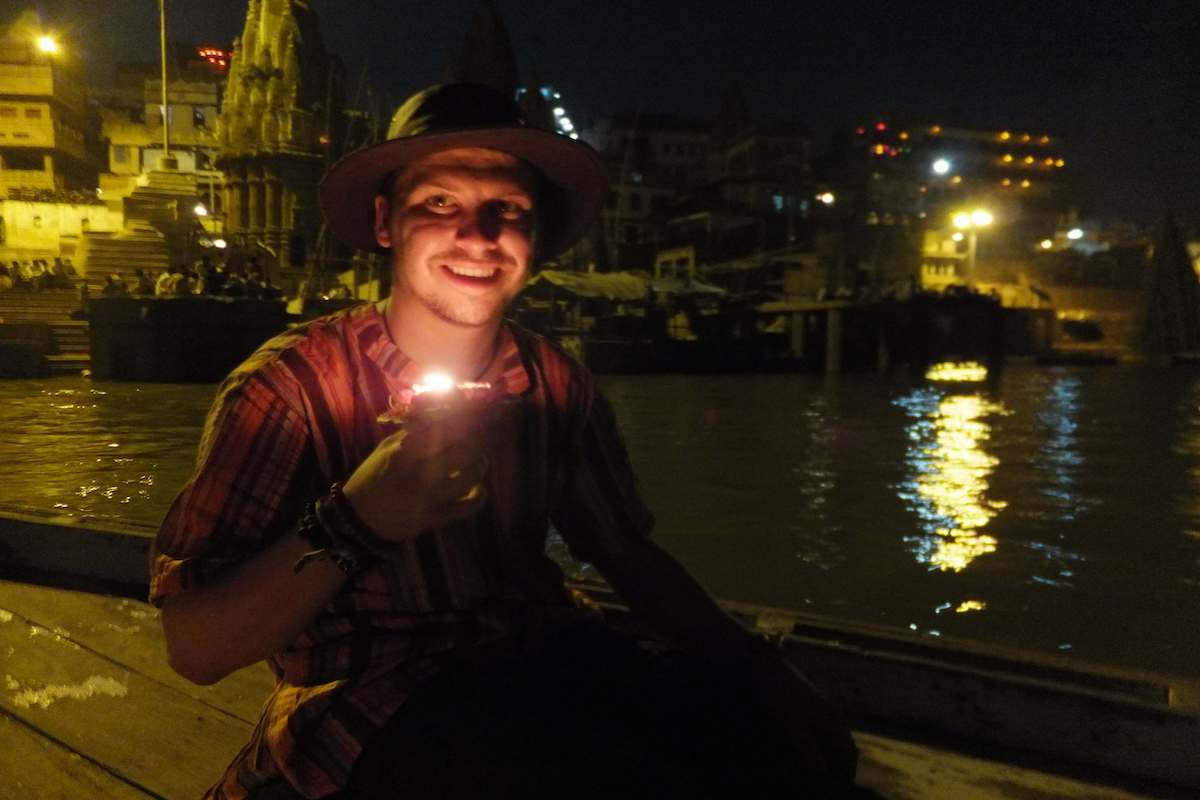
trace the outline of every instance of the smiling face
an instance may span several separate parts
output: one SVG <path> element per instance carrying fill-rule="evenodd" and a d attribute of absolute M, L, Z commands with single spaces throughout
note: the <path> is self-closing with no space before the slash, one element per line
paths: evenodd
<path fill-rule="evenodd" d="M 413 162 L 395 175 L 389 197 L 377 196 L 375 208 L 375 233 L 378 244 L 392 249 L 393 286 L 391 302 L 411 311 L 422 310 L 447 323 L 459 326 L 498 326 L 506 306 L 523 286 L 534 249 L 536 175 L 531 167 L 511 155 L 491 150 L 471 148 L 444 151 Z"/>

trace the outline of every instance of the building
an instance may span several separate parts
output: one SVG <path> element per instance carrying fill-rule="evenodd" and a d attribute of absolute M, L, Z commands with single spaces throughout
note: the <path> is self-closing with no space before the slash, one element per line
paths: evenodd
<path fill-rule="evenodd" d="M 986 128 L 912 120 L 893 115 L 869 121 L 834 142 L 821 177 L 838 198 L 841 215 L 848 229 L 894 228 L 905 232 L 890 239 L 918 242 L 919 266 L 913 278 L 928 289 L 960 284 L 998 284 L 1018 281 L 1035 246 L 1062 226 L 1071 213 L 1070 183 L 1062 139 L 1042 131 Z M 904 279 L 907 268 L 885 270 L 884 283 Z M 955 217 L 965 212 L 970 220 L 973 211 L 975 222 L 955 225 Z M 878 231 L 871 235 L 882 240 L 890 237 Z"/>
<path fill-rule="evenodd" d="M 600 119 L 584 137 L 602 155 L 609 173 L 609 192 L 602 215 L 602 229 L 608 264 L 614 268 L 648 268 L 653 263 L 655 251 L 665 243 L 668 208 L 673 201 L 706 182 L 704 169 L 711 131 L 710 123 L 662 114 L 621 113 Z"/>
<path fill-rule="evenodd" d="M 100 160 L 100 145 L 77 65 L 67 46 L 43 33 L 34 14 L 23 16 L 0 37 L 0 260 L 72 256 L 79 237 L 89 229 L 110 229 L 119 224 L 119 213 L 114 221 L 96 191 Z"/>
<path fill-rule="evenodd" d="M 322 225 L 317 198 L 318 181 L 332 158 L 340 152 L 345 126 L 342 116 L 343 72 L 340 61 L 325 50 L 315 12 L 304 0 L 250 1 L 243 32 L 234 45 L 227 90 L 218 123 L 218 166 L 224 174 L 225 237 L 233 247 L 260 245 L 275 253 L 287 283 L 299 282 L 307 261 L 315 254 Z"/>
<path fill-rule="evenodd" d="M 172 169 L 195 176 L 196 189 L 214 220 L 220 219 L 223 208 L 223 176 L 216 166 L 218 154 L 217 126 L 230 53 L 219 47 L 177 44 L 169 52 L 167 113 L 170 154 L 174 161 Z M 122 63 L 117 66 L 116 79 L 111 89 L 96 97 L 100 107 L 101 132 L 106 144 L 106 171 L 100 181 L 106 196 L 127 196 L 136 185 L 138 177 L 160 169 L 164 151 L 161 68 L 159 63 Z"/>

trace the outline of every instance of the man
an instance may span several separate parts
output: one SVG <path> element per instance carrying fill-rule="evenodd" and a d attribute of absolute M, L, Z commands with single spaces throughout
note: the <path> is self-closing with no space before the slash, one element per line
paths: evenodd
<path fill-rule="evenodd" d="M 502 319 L 536 258 L 559 253 L 589 228 L 605 198 L 605 176 L 595 151 L 565 137 L 523 126 L 515 103 L 485 87 L 457 83 L 424 90 L 396 111 L 387 141 L 342 159 L 321 183 L 322 208 L 335 235 L 356 248 L 390 250 L 394 287 L 386 303 L 353 307 L 271 341 L 224 382 L 207 422 L 195 473 L 165 518 L 153 557 L 151 599 L 160 604 L 171 664 L 185 677 L 206 684 L 265 657 L 279 679 L 252 740 L 211 793 L 211 797 L 524 797 L 548 792 L 581 797 L 746 795 L 747 787 L 846 787 L 853 775 L 853 744 L 838 717 L 778 655 L 723 614 L 686 572 L 647 538 L 654 520 L 642 502 L 608 404 L 585 369 L 544 340 Z M 562 572 L 544 553 L 551 522 L 577 557 L 595 565 L 629 604 L 683 652 L 655 657 L 610 629 L 563 585 Z M 410 418 L 399 431 L 380 416 L 400 397 L 414 397 L 433 368 L 491 390 L 487 404 L 459 403 L 440 415 Z"/>

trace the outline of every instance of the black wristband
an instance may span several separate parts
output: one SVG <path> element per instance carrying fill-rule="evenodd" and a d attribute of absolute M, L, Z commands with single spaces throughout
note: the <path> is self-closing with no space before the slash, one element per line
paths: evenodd
<path fill-rule="evenodd" d="M 344 493 L 342 482 L 335 482 L 331 487 L 328 495 L 319 501 L 316 510 L 323 523 L 337 542 L 349 541 L 378 558 L 385 558 L 396 549 L 395 545 L 376 535 L 361 519 L 355 511 Z"/>
<path fill-rule="evenodd" d="M 326 502 L 327 497 L 305 506 L 296 531 L 301 539 L 311 545 L 314 549 L 299 558 L 292 569 L 299 574 L 310 562 L 318 560 L 329 560 L 348 576 L 354 577 L 372 565 L 377 559 L 364 548 L 352 540 L 339 537 L 337 532 L 327 523 L 326 515 L 322 514 L 322 505 Z"/>

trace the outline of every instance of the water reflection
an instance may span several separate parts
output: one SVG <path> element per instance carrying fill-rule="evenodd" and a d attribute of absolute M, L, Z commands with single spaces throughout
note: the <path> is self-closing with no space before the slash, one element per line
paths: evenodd
<path fill-rule="evenodd" d="M 1049 478 L 1043 491 L 1056 510 L 1056 518 L 1066 521 L 1074 520 L 1083 508 L 1077 489 L 1078 473 L 1082 465 L 1082 458 L 1078 450 L 1079 376 L 1072 374 L 1059 376 L 1055 379 L 1044 406 L 1038 413 L 1039 420 L 1047 432 L 1042 448 L 1041 461 L 1049 471 Z"/>
<path fill-rule="evenodd" d="M 908 509 L 917 515 L 925 535 L 904 537 L 919 562 L 941 571 L 961 571 L 978 557 L 996 551 L 997 539 L 981 532 L 1008 503 L 988 497 L 989 478 L 999 461 L 983 447 L 992 434 L 988 417 L 1009 413 L 1001 404 L 988 400 L 978 391 L 946 393 L 942 390 L 924 386 L 895 401 L 913 418 L 907 429 L 909 443 L 905 457 L 911 478 L 900 485 L 898 493 Z M 936 365 L 926 377 L 935 382 L 974 383 L 986 378 L 986 370 L 976 365 Z"/>

